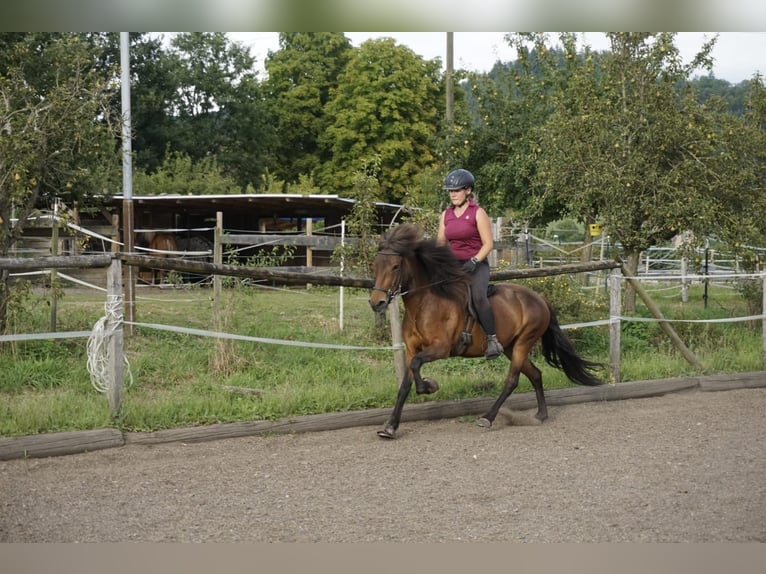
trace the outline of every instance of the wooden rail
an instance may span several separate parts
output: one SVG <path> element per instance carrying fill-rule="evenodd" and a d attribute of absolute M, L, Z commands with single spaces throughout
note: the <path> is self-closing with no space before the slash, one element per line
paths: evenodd
<path fill-rule="evenodd" d="M 287 284 L 303 285 L 309 283 L 319 285 L 371 288 L 373 284 L 372 278 L 365 278 L 313 273 L 283 271 L 262 267 L 251 267 L 227 264 L 218 264 L 190 259 L 157 257 L 132 253 L 117 253 L 113 254 L 24 258 L 0 258 L 0 268 L 16 271 L 26 271 L 59 268 L 90 268 L 107 267 L 115 256 L 128 265 L 173 271 L 193 273 L 201 275 L 224 275 L 257 279 L 265 279 Z M 620 262 L 609 260 L 595 262 L 545 267 L 492 271 L 490 275 L 490 280 L 499 281 L 595 271 L 620 267 Z"/>

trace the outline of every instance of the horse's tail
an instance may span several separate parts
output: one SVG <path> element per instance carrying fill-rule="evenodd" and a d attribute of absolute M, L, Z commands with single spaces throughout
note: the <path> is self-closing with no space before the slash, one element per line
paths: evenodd
<path fill-rule="evenodd" d="M 577 353 L 569 339 L 559 325 L 555 312 L 552 307 L 548 305 L 551 317 L 549 325 L 541 339 L 543 356 L 548 364 L 563 371 L 570 380 L 578 384 L 589 386 L 596 386 L 604 383 L 594 375 L 593 371 L 603 366 L 601 364 L 584 359 Z"/>

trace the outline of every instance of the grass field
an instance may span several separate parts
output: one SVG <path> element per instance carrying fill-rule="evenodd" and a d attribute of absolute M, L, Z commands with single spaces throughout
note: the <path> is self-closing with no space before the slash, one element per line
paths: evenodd
<path fill-rule="evenodd" d="M 392 406 L 397 386 L 389 330 L 376 330 L 365 290 L 344 289 L 343 330 L 339 325 L 340 299 L 338 288 L 280 289 L 240 286 L 224 290 L 222 305 L 223 332 L 276 341 L 264 342 L 219 339 L 137 326 L 125 342 L 132 384 L 125 389 L 121 414 L 113 421 L 106 397 L 93 388 L 87 368 L 86 338 L 5 343 L 0 349 L 0 437 L 110 427 L 144 431 L 211 423 L 274 419 L 300 415 Z M 654 379 L 687 375 L 753 371 L 763 369 L 760 321 L 751 323 L 676 323 L 674 327 L 704 365 L 697 371 L 677 352 L 655 322 L 623 322 L 620 373 L 623 381 Z M 136 306 L 136 321 L 212 331 L 214 323 L 212 293 L 209 288 L 152 289 L 139 289 Z M 490 361 L 454 358 L 425 365 L 423 373 L 440 381 L 441 389 L 433 396 L 411 396 L 411 402 L 498 395 L 507 371 L 507 360 Z M 662 290 L 655 295 L 668 319 L 716 319 L 749 315 L 743 299 L 730 288 L 711 288 L 706 308 L 702 303 L 701 288 L 694 287 L 688 304 Z M 587 303 L 570 304 L 576 284 L 565 278 L 552 287 L 541 282 L 532 285 L 558 304 L 561 325 L 607 318 L 606 293 L 595 289 L 574 294 Z M 57 331 L 90 330 L 104 312 L 104 296 L 96 291 L 70 290 L 58 301 Z M 43 291 L 31 294 L 24 313 L 12 324 L 16 333 L 48 332 L 50 325 L 50 296 Z M 609 350 L 608 326 L 570 329 L 566 331 L 586 358 L 607 363 Z M 560 371 L 550 368 L 537 356 L 547 390 L 571 385 Z M 523 378 L 518 392 L 530 392 L 530 384 Z M 640 307 L 636 313 L 648 318 L 647 309 Z"/>

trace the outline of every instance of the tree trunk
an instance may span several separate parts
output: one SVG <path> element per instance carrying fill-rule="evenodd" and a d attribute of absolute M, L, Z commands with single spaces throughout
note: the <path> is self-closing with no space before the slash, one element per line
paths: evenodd
<path fill-rule="evenodd" d="M 624 295 L 623 309 L 628 314 L 634 314 L 636 310 L 636 293 L 632 286 L 628 283 L 625 290 Z M 636 276 L 640 257 L 640 252 L 627 252 L 626 254 L 625 267 L 629 273 L 629 276 L 634 277 Z"/>

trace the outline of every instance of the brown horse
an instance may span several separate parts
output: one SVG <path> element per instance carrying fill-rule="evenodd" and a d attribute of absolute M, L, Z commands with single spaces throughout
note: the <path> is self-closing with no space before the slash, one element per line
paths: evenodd
<path fill-rule="evenodd" d="M 406 370 L 400 386 L 392 414 L 378 434 L 382 438 L 394 438 L 413 380 L 418 394 L 432 394 L 440 388 L 436 381 L 422 377 L 420 371 L 423 364 L 453 356 L 482 357 L 487 338 L 469 311 L 469 279 L 447 246 L 438 246 L 433 239 L 424 239 L 421 227 L 410 224 L 401 224 L 388 232 L 381 240 L 373 265 L 375 281 L 369 301 L 374 312 L 382 312 L 396 296 L 401 296 L 405 307 L 402 335 L 406 350 Z M 518 384 L 520 372 L 529 379 L 535 391 L 538 409 L 535 417 L 542 421 L 548 417 L 541 372 L 531 361 L 529 355 L 536 344 L 541 340 L 543 356 L 549 364 L 563 371 L 569 379 L 578 384 L 593 386 L 603 384 L 592 372 L 601 365 L 580 357 L 558 323 L 553 309 L 544 298 L 529 288 L 514 284 L 491 285 L 490 301 L 496 320 L 497 336 L 511 365 L 502 392 L 489 410 L 477 423 L 483 427 L 491 427 L 500 408 Z"/>
<path fill-rule="evenodd" d="M 154 233 L 150 240 L 149 248 L 152 256 L 159 257 L 169 257 L 173 256 L 173 252 L 177 251 L 177 245 L 174 235 L 167 233 Z M 159 278 L 159 285 L 163 284 L 166 271 L 163 269 L 152 269 L 152 284 L 155 284 L 155 280 L 158 275 Z"/>

